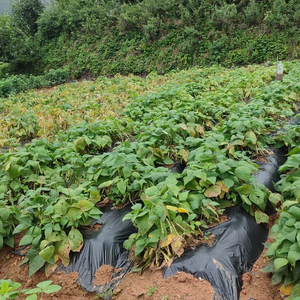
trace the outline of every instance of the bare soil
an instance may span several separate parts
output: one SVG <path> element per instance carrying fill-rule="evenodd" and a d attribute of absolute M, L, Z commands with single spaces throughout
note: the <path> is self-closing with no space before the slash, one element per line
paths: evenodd
<path fill-rule="evenodd" d="M 114 271 L 114 267 L 109 265 L 102 265 L 96 272 L 95 274 L 95 278 L 93 282 L 94 285 L 99 285 L 99 286 L 107 284 L 112 281 L 112 276 Z"/>

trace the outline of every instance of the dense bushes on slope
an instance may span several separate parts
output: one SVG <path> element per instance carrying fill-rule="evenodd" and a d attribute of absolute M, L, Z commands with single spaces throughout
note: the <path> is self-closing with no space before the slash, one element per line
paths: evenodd
<path fill-rule="evenodd" d="M 300 21 L 300 3 L 296 0 L 289 1 L 283 0 L 260 1 L 254 0 L 227 1 L 215 0 L 146 0 L 142 1 L 92 0 L 56 0 L 54 5 L 43 11 L 37 20 L 37 32 L 30 40 L 34 42 L 34 53 L 27 54 L 28 59 L 36 58 L 42 68 L 57 68 L 68 65 L 74 77 L 82 75 L 87 72 L 94 75 L 103 74 L 110 75 L 118 73 L 129 73 L 144 74 L 155 70 L 162 73 L 178 68 L 185 68 L 195 65 L 222 64 L 228 66 L 262 62 L 275 59 L 277 55 L 281 58 L 299 58 L 300 39 L 298 33 Z M 0 46 L 0 60 L 6 61 L 11 59 L 8 54 L 3 53 Z M 14 57 L 15 63 L 14 67 L 19 69 L 18 58 Z M 1 16 L 0 22 L 4 23 L 5 16 Z M 3 33 L 0 29 L 0 38 Z"/>

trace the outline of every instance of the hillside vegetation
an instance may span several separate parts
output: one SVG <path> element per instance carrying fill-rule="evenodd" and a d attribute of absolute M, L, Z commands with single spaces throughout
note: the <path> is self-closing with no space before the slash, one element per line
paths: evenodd
<path fill-rule="evenodd" d="M 9 64 L 4 66 L 4 72 L 42 73 L 50 69 L 66 67 L 71 77 L 77 77 L 85 75 L 112 75 L 117 73 L 128 74 L 147 74 L 152 71 L 164 73 L 174 69 L 182 69 L 197 65 L 221 64 L 227 66 L 264 62 L 268 60 L 274 61 L 278 55 L 280 59 L 298 58 L 300 42 L 299 32 L 300 16 L 300 3 L 296 0 L 230 0 L 145 0 L 141 1 L 127 0 L 56 0 L 54 5 L 44 9 L 39 0 L 17 0 L 13 8 L 13 16 L 0 15 L 0 62 Z"/>

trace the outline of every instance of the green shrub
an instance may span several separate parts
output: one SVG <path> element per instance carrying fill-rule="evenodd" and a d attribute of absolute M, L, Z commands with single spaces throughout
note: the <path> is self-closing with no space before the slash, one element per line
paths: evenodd
<path fill-rule="evenodd" d="M 13 75 L 4 79 L 0 80 L 0 97 L 6 97 L 11 94 L 16 94 L 20 92 L 27 91 L 25 90 L 57 85 L 63 83 L 67 81 L 69 77 L 69 72 L 66 68 L 64 69 L 50 70 L 45 75 L 39 76 L 30 75 L 29 77 L 24 75 Z"/>
<path fill-rule="evenodd" d="M 10 65 L 8 63 L 4 63 L 0 62 L 0 79 L 4 78 L 5 77 L 9 74 L 10 69 Z"/>

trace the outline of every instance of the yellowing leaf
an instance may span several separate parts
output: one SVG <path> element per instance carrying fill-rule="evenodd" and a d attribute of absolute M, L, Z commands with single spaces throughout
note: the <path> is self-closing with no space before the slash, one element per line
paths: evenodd
<path fill-rule="evenodd" d="M 291 295 L 292 290 L 294 286 L 294 283 L 291 283 L 293 284 L 288 284 L 290 285 L 286 286 L 283 284 L 281 285 L 280 290 L 281 293 L 287 296 Z"/>
<path fill-rule="evenodd" d="M 184 250 L 185 241 L 183 237 L 181 236 L 174 236 L 171 243 L 172 251 L 179 257 L 183 254 Z"/>
<path fill-rule="evenodd" d="M 198 125 L 197 129 L 196 127 L 197 132 L 201 135 L 204 135 L 205 133 L 204 127 L 200 125 Z"/>
<path fill-rule="evenodd" d="M 189 155 L 189 151 L 182 149 L 180 149 L 178 153 L 183 159 L 186 163 L 187 162 Z"/>
<path fill-rule="evenodd" d="M 245 134 L 245 138 L 248 142 L 249 140 L 254 146 L 257 142 L 257 138 L 255 134 L 251 129 L 250 131 Z"/>
<path fill-rule="evenodd" d="M 220 186 L 222 191 L 226 193 L 230 192 L 229 191 L 229 188 L 227 187 L 223 181 L 218 181 L 217 180 L 216 185 Z"/>
<path fill-rule="evenodd" d="M 172 240 L 175 236 L 175 234 L 171 233 L 172 234 L 168 234 L 165 241 L 160 240 L 162 241 L 160 241 L 161 247 L 166 247 L 171 244 Z"/>
<path fill-rule="evenodd" d="M 187 130 L 187 128 L 186 124 L 180 124 L 182 130 Z"/>
<path fill-rule="evenodd" d="M 220 186 L 216 184 L 217 185 L 214 185 L 210 187 L 205 191 L 204 195 L 209 198 L 216 197 L 221 194 L 221 190 L 222 191 Z"/>
<path fill-rule="evenodd" d="M 177 212 L 178 208 L 177 210 L 177 207 L 166 205 L 166 208 L 171 211 Z"/>
<path fill-rule="evenodd" d="M 6 173 L 9 169 L 11 164 L 11 163 L 8 163 L 6 167 L 5 168 Z"/>
<path fill-rule="evenodd" d="M 189 213 L 187 209 L 180 207 L 179 209 L 178 207 L 178 212 L 181 213 L 185 213 L 189 215 Z"/>

